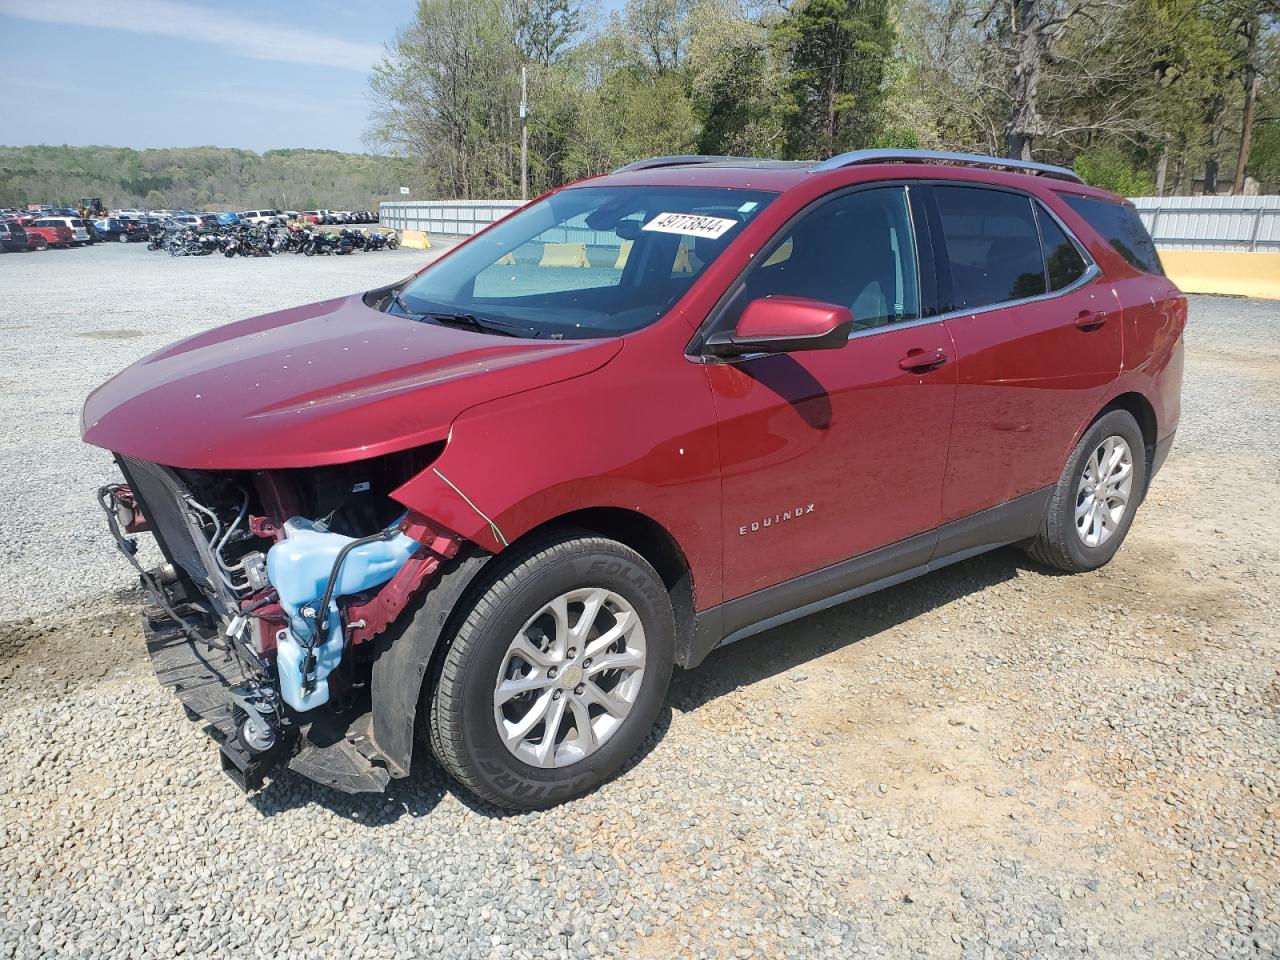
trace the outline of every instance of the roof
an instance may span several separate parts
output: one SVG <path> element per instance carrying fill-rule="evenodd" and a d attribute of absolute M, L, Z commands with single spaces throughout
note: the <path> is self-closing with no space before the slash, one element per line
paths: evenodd
<path fill-rule="evenodd" d="M 867 180 L 883 175 L 882 166 L 918 165 L 928 169 L 986 171 L 996 176 L 1030 176 L 1059 185 L 1087 189 L 1073 170 L 1048 164 L 973 154 L 915 150 L 859 150 L 839 155 L 824 161 L 785 161 L 747 157 L 681 156 L 654 157 L 624 166 L 607 175 L 609 181 L 660 186 L 731 187 L 781 192 L 820 175 L 857 168 L 868 172 Z"/>

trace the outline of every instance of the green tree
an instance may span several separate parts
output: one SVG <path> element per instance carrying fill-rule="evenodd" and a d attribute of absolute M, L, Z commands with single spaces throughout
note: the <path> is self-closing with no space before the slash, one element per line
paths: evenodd
<path fill-rule="evenodd" d="M 885 95 L 886 66 L 893 49 L 895 31 L 889 15 L 888 0 L 805 0 L 773 28 L 788 54 L 788 70 L 783 82 L 783 154 L 789 158 L 823 157 L 871 143 L 881 127 L 879 108 Z"/>

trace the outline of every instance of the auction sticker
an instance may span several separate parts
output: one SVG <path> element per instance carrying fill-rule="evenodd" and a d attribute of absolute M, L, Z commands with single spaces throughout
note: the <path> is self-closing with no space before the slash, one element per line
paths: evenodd
<path fill-rule="evenodd" d="M 739 223 L 736 219 L 723 218 L 682 213 L 663 212 L 658 214 L 641 228 L 644 230 L 714 239 L 719 237 Z"/>

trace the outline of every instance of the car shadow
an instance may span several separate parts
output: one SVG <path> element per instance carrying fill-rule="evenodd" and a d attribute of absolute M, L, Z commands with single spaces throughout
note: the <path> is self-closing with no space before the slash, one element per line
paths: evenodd
<path fill-rule="evenodd" d="M 384 793 L 346 794 L 310 780 L 282 765 L 276 768 L 263 788 L 248 796 L 248 801 L 261 815 L 269 817 L 294 809 L 316 806 L 347 820 L 375 827 L 394 823 L 405 817 L 414 818 L 428 816 L 446 795 L 451 795 L 473 812 L 490 819 L 500 819 L 536 816 L 538 812 L 507 809 L 484 802 L 453 781 L 424 747 L 416 745 L 411 774 L 404 779 L 392 779 Z M 665 737 L 671 725 L 672 711 L 669 703 L 664 703 L 653 728 L 634 754 L 610 780 L 617 779 L 642 762 Z"/>
<path fill-rule="evenodd" d="M 851 645 L 989 587 L 1015 578 L 1021 569 L 1045 570 L 1016 548 L 1007 547 L 960 562 L 949 567 L 780 626 L 713 651 L 698 668 L 674 673 L 668 700 L 679 712 L 692 712 L 722 696 L 783 673 L 826 654 Z"/>
<path fill-rule="evenodd" d="M 684 713 L 694 712 L 720 697 L 772 677 L 841 648 L 847 647 L 981 590 L 1015 578 L 1023 568 L 1053 574 L 1030 559 L 1020 550 L 1009 547 L 975 557 L 925 576 L 803 618 L 713 651 L 696 670 L 675 670 L 668 697 L 650 734 L 613 779 L 624 776 L 655 750 L 669 732 L 674 710 Z M 392 780 L 384 794 L 347 795 L 311 781 L 281 765 L 264 788 L 249 797 L 249 801 L 264 817 L 314 805 L 345 819 L 375 827 L 429 815 L 447 794 L 475 813 L 491 820 L 537 816 L 537 812 L 515 811 L 485 803 L 453 782 L 421 745 L 416 749 L 410 777 Z"/>

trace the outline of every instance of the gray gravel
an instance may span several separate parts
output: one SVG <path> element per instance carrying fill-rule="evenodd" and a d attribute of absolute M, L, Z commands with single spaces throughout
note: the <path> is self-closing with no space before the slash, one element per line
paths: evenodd
<path fill-rule="evenodd" d="M 181 261 L 115 248 L 0 258 L 0 327 L 6 331 L 4 392 L 3 626 L 0 631 L 0 957 L 533 957 L 537 956 L 1252 957 L 1280 956 L 1280 613 L 1280 517 L 1280 305 L 1197 297 L 1193 305 L 1184 421 L 1176 448 L 1116 562 L 1094 575 L 1052 576 L 1005 550 L 738 644 L 674 681 L 669 710 L 631 770 L 596 794 L 546 813 L 502 815 L 453 790 L 431 764 L 383 798 L 345 798 L 287 774 L 247 800 L 217 773 L 214 748 L 147 672 L 120 564 L 108 560 L 86 492 L 109 472 L 103 458 L 75 444 L 79 398 L 107 372 L 172 337 L 229 317 L 363 287 L 406 273 L 422 254 L 236 263 Z M 83 332 L 143 330 L 135 339 L 85 340 Z"/>

